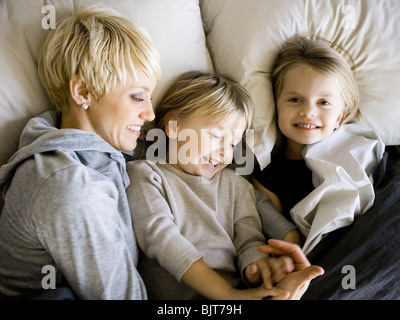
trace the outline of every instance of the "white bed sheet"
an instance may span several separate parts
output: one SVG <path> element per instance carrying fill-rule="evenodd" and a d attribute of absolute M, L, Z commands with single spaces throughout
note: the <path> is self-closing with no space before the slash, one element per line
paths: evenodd
<path fill-rule="evenodd" d="M 315 189 L 291 210 L 291 216 L 300 230 L 306 237 L 306 241 L 303 247 L 303 251 L 308 254 L 326 234 L 337 229 L 350 225 L 354 220 L 356 216 L 364 213 L 373 205 L 375 196 L 374 192 L 372 174 L 383 155 L 385 146 L 375 131 L 359 124 L 347 124 L 338 129 L 329 137 L 321 142 L 308 146 L 304 151 L 304 157 L 308 166 L 313 171 L 313 182 Z"/>

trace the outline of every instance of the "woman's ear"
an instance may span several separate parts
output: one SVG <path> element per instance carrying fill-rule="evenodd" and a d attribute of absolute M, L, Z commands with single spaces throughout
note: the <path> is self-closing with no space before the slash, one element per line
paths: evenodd
<path fill-rule="evenodd" d="M 83 104 L 90 104 L 90 95 L 88 90 L 85 85 L 81 83 L 77 77 L 74 77 L 70 79 L 69 84 L 70 93 L 71 97 L 76 104 L 80 106 Z"/>

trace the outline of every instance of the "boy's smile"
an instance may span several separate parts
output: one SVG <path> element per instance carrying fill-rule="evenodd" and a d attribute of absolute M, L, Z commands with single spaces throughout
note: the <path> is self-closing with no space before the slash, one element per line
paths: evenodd
<path fill-rule="evenodd" d="M 244 118 L 229 117 L 222 119 L 214 119 L 214 117 L 209 115 L 195 115 L 185 120 L 178 120 L 176 139 L 176 149 L 177 155 L 168 154 L 168 160 L 171 165 L 180 170 L 192 175 L 201 176 L 210 179 L 218 172 L 223 169 L 232 162 L 234 149 L 235 145 L 239 143 L 242 137 L 246 127 Z M 167 136 L 172 137 L 169 133 L 166 127 Z"/>

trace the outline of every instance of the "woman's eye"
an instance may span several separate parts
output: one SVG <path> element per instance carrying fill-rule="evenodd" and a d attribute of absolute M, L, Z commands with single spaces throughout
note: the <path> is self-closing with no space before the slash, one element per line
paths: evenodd
<path fill-rule="evenodd" d="M 145 101 L 145 100 L 142 95 L 131 95 L 131 99 L 135 102 L 139 102 L 138 103 Z"/>

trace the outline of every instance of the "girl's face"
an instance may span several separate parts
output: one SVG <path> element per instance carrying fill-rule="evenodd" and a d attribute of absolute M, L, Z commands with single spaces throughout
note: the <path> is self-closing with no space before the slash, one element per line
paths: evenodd
<path fill-rule="evenodd" d="M 340 123 L 346 112 L 346 107 L 340 91 L 334 82 L 329 78 L 311 67 L 304 65 L 299 65 L 287 71 L 284 79 L 282 91 L 276 102 L 277 106 L 278 124 L 280 130 L 287 139 L 286 156 L 290 158 L 302 158 L 301 152 L 305 145 L 316 143 L 330 136 L 335 129 L 339 128 Z"/>
<path fill-rule="evenodd" d="M 246 127 L 246 123 L 244 117 L 238 119 L 234 117 L 228 117 L 221 120 L 217 120 L 208 115 L 194 115 L 193 117 L 175 122 L 169 122 L 166 126 L 166 131 L 169 138 L 169 143 L 168 162 L 176 168 L 189 174 L 203 177 L 210 179 L 218 172 L 225 168 L 233 159 L 234 148 L 241 140 Z"/>
<path fill-rule="evenodd" d="M 128 84 L 126 87 L 117 86 L 99 101 L 96 100 L 92 97 L 89 103 L 89 109 L 85 111 L 86 119 L 86 126 L 85 130 L 93 132 L 99 135 L 117 150 L 129 151 L 133 150 L 136 146 L 140 131 L 145 121 L 150 121 L 154 119 L 154 114 L 151 101 L 151 96 L 156 84 L 156 80 L 147 77 L 139 73 L 137 79 Z"/>

